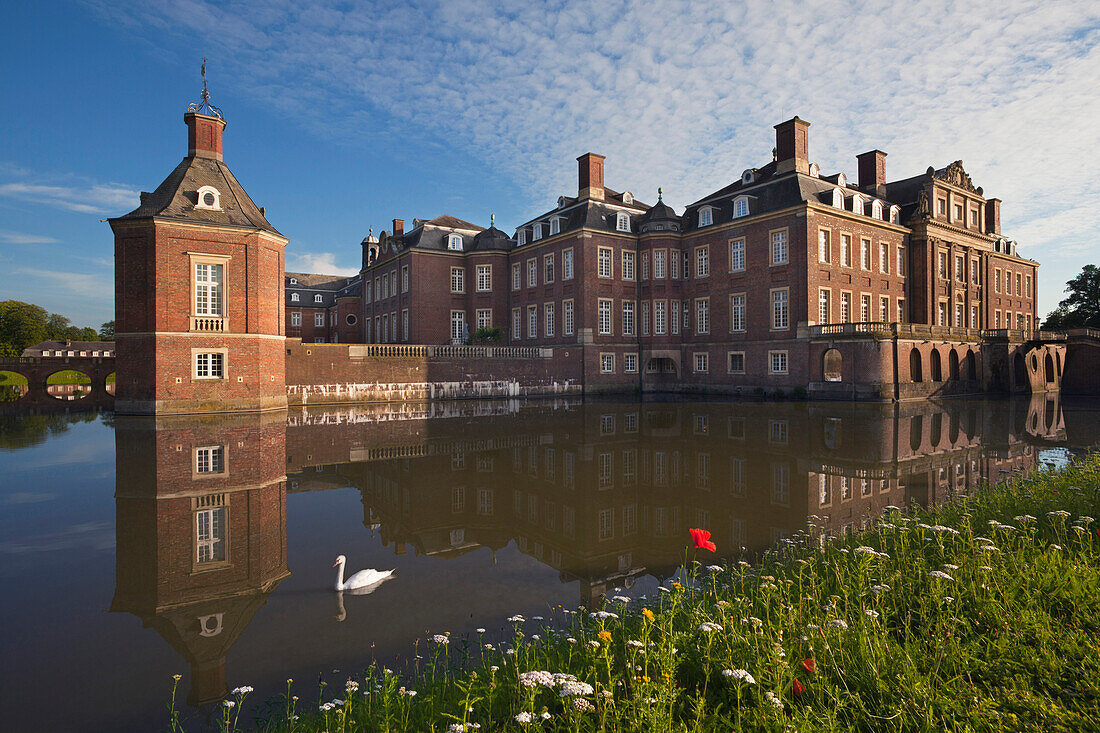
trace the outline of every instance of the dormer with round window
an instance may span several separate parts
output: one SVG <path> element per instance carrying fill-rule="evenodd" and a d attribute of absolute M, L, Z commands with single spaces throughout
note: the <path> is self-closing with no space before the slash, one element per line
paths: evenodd
<path fill-rule="evenodd" d="M 755 174 L 753 169 L 748 169 L 742 172 L 741 181 L 742 185 L 749 185 L 753 183 L 755 179 Z"/>
<path fill-rule="evenodd" d="M 847 187 L 847 180 L 845 174 L 841 172 L 838 175 L 837 180 L 837 184 L 841 187 Z"/>
<path fill-rule="evenodd" d="M 297 285 L 298 283 L 297 279 L 292 277 L 291 277 L 289 281 L 291 285 Z"/>
<path fill-rule="evenodd" d="M 461 235 L 451 233 L 447 237 L 447 246 L 448 250 L 457 251 L 462 251 L 463 247 L 463 241 Z"/>
<path fill-rule="evenodd" d="M 817 163 L 811 163 L 809 167 L 809 171 L 808 175 L 816 178 L 820 176 L 820 169 Z"/>
<path fill-rule="evenodd" d="M 220 192 L 215 188 L 209 185 L 200 187 L 197 191 L 197 201 L 194 208 L 202 210 L 212 210 L 221 211 L 220 200 Z"/>
<path fill-rule="evenodd" d="M 634 198 L 631 192 L 625 191 L 622 195 L 622 200 L 624 204 L 632 205 L 634 202 Z"/>

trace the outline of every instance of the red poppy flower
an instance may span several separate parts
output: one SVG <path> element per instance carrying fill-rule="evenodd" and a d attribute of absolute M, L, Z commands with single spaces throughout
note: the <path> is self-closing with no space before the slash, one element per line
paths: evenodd
<path fill-rule="evenodd" d="M 792 686 L 793 690 L 796 696 L 800 696 L 805 691 L 805 687 L 797 678 L 793 680 Z"/>
<path fill-rule="evenodd" d="M 716 546 L 714 542 L 710 541 L 711 532 L 703 529 L 691 528 L 689 531 L 693 539 L 695 548 L 708 550 L 712 552 L 716 552 Z"/>
<path fill-rule="evenodd" d="M 807 671 L 813 673 L 816 669 L 816 661 L 812 658 L 807 658 L 802 661 L 802 665 Z"/>

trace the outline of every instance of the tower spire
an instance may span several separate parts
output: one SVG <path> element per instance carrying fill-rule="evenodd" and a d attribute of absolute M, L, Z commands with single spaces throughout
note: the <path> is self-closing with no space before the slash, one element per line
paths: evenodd
<path fill-rule="evenodd" d="M 201 73 L 203 84 L 200 101 L 189 105 L 188 111 L 213 116 L 225 120 L 222 111 L 216 106 L 209 102 L 210 97 L 207 80 L 206 71 L 206 57 L 203 57 L 201 68 Z"/>

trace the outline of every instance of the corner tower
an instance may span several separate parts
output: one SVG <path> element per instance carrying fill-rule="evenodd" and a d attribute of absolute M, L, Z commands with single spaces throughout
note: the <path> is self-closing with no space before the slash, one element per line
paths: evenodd
<path fill-rule="evenodd" d="M 204 64 L 202 101 L 190 106 L 184 117 L 188 132 L 188 154 L 153 193 L 141 193 L 139 208 L 109 221 L 115 236 L 116 355 L 117 359 L 116 412 L 123 414 L 162 414 L 268 410 L 286 408 L 283 285 L 285 238 L 269 223 L 223 161 L 222 142 L 226 122 L 221 110 L 209 103 Z"/>

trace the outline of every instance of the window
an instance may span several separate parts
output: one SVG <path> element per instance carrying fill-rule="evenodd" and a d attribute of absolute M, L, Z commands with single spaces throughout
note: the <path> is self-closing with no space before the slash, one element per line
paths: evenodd
<path fill-rule="evenodd" d="M 818 324 L 824 324 L 830 323 L 831 313 L 831 291 L 822 288 L 819 292 L 819 305 Z"/>
<path fill-rule="evenodd" d="M 667 332 L 667 302 L 663 300 L 653 301 L 654 335 L 665 335 Z"/>
<path fill-rule="evenodd" d="M 899 298 L 897 302 L 897 323 L 906 323 L 905 312 L 905 303 L 904 299 Z"/>
<path fill-rule="evenodd" d="M 555 278 L 555 257 L 554 253 L 550 253 L 543 256 L 544 271 L 543 276 L 545 284 L 553 283 Z"/>
<path fill-rule="evenodd" d="M 401 267 L 401 292 L 408 292 L 410 283 L 409 278 L 409 269 L 407 265 Z"/>
<path fill-rule="evenodd" d="M 963 221 L 963 207 L 961 203 L 955 203 L 953 207 L 954 221 L 961 222 Z"/>
<path fill-rule="evenodd" d="M 852 244 L 851 235 L 845 234 L 841 234 L 841 265 L 845 267 L 852 267 Z"/>
<path fill-rule="evenodd" d="M 554 303 L 544 303 L 544 335 L 547 337 L 553 337 L 555 332 L 555 322 Z"/>
<path fill-rule="evenodd" d="M 537 284 L 537 263 L 536 259 L 532 258 L 527 260 L 527 287 L 535 287 Z"/>
<path fill-rule="evenodd" d="M 513 340 L 519 340 L 522 336 L 522 312 L 520 308 L 512 308 L 512 336 Z"/>
<path fill-rule="evenodd" d="M 889 274 L 889 249 L 887 244 L 883 242 L 879 247 L 879 272 L 885 274 Z"/>
<path fill-rule="evenodd" d="M 979 267 L 978 260 L 971 260 L 970 264 L 971 282 L 974 285 L 980 285 L 980 272 Z"/>
<path fill-rule="evenodd" d="M 973 305 L 972 304 L 970 311 L 970 319 L 969 328 L 978 328 L 979 326 L 978 307 Z"/>
<path fill-rule="evenodd" d="M 890 223 L 895 224 L 900 224 L 900 208 L 896 206 L 892 206 L 890 209 Z"/>
<path fill-rule="evenodd" d="M 598 331 L 600 335 L 612 335 L 612 300 L 608 299 L 599 299 L 598 304 Z"/>
<path fill-rule="evenodd" d="M 223 379 L 225 374 L 224 370 L 225 362 L 225 352 L 197 352 L 194 357 L 195 359 L 195 379 Z"/>
<path fill-rule="evenodd" d="M 537 305 L 529 305 L 527 308 L 527 338 L 532 339 L 537 338 Z"/>
<path fill-rule="evenodd" d="M 728 366 L 728 372 L 732 374 L 745 374 L 745 352 L 728 352 L 727 356 Z"/>
<path fill-rule="evenodd" d="M 622 280 L 633 281 L 635 278 L 635 253 L 627 250 L 622 250 Z"/>
<path fill-rule="evenodd" d="M 563 271 L 562 280 L 569 280 L 573 278 L 573 252 L 572 248 L 562 251 Z"/>
<path fill-rule="evenodd" d="M 197 192 L 197 198 L 195 206 L 196 209 L 216 210 L 220 210 L 220 194 L 218 190 L 211 186 L 205 185 L 198 188 Z"/>
<path fill-rule="evenodd" d="M 300 297 L 298 293 L 292 293 L 291 296 L 291 302 L 295 302 L 295 303 L 300 301 Z"/>
<path fill-rule="evenodd" d="M 1001 311 L 997 309 L 994 313 L 995 317 L 994 321 L 995 325 L 994 324 L 995 329 L 1001 329 Z"/>
<path fill-rule="evenodd" d="M 831 232 L 827 230 L 819 230 L 819 262 L 826 263 L 831 262 Z"/>
<path fill-rule="evenodd" d="M 517 232 L 517 240 L 519 247 L 526 244 L 526 229 L 518 229 Z"/>
<path fill-rule="evenodd" d="M 875 200 L 872 204 L 872 212 L 871 217 L 878 219 L 883 219 L 883 208 L 881 202 Z"/>
<path fill-rule="evenodd" d="M 491 290 L 492 286 L 492 265 L 478 265 L 476 268 L 476 275 L 477 281 L 476 283 L 477 291 L 482 292 L 487 292 Z"/>
<path fill-rule="evenodd" d="M 840 323 L 847 323 L 851 321 L 851 293 L 845 292 L 841 292 L 840 311 Z"/>
<path fill-rule="evenodd" d="M 316 336 L 314 342 L 315 343 L 325 343 L 326 340 L 324 336 Z"/>
<path fill-rule="evenodd" d="M 745 293 L 738 293 L 738 295 L 729 295 L 729 328 L 730 332 L 745 331 Z"/>
<path fill-rule="evenodd" d="M 196 533 L 195 537 L 196 557 L 196 564 L 218 562 L 224 562 L 226 558 L 226 551 L 225 532 L 227 507 L 222 506 L 196 511 Z"/>
<path fill-rule="evenodd" d="M 314 323 L 315 327 L 324 327 L 324 312 L 316 312 L 314 315 Z"/>
<path fill-rule="evenodd" d="M 772 291 L 772 329 L 775 330 L 787 329 L 789 327 L 788 298 L 788 289 L 778 289 Z"/>
<path fill-rule="evenodd" d="M 467 334 L 465 312 L 463 311 L 451 311 L 451 337 L 452 341 L 460 341 L 464 340 Z"/>
<path fill-rule="evenodd" d="M 522 286 L 521 264 L 517 263 L 512 265 L 512 290 L 519 290 Z"/>
<path fill-rule="evenodd" d="M 709 354 L 705 352 L 697 352 L 693 354 L 693 368 L 695 373 L 707 373 L 709 369 Z"/>
<path fill-rule="evenodd" d="M 624 373 L 638 373 L 638 354 L 634 353 L 624 354 Z"/>
<path fill-rule="evenodd" d="M 947 252 L 941 250 L 938 254 L 938 270 L 939 278 L 944 280 L 949 279 L 948 260 Z"/>
<path fill-rule="evenodd" d="M 195 263 L 194 270 L 195 316 L 223 316 L 223 284 L 224 264 Z"/>
<path fill-rule="evenodd" d="M 788 351 L 769 351 L 769 368 L 771 374 L 786 374 L 788 371 Z"/>
<path fill-rule="evenodd" d="M 634 301 L 624 300 L 622 304 L 622 330 L 623 336 L 632 336 L 636 335 L 635 309 L 636 305 Z"/>
<path fill-rule="evenodd" d="M 558 234 L 560 231 L 560 218 L 555 217 L 550 219 L 550 232 L 549 232 L 551 236 Z"/>
<path fill-rule="evenodd" d="M 408 341 L 409 339 L 409 313 L 408 309 L 403 309 L 401 313 L 402 321 L 402 334 L 403 340 Z M 491 325 L 491 310 L 490 313 L 490 321 L 489 325 Z"/>
<path fill-rule="evenodd" d="M 871 321 L 871 296 L 868 294 L 861 294 L 860 301 L 860 322 L 867 322 Z"/>
<path fill-rule="evenodd" d="M 447 239 L 448 250 L 462 251 L 462 237 L 457 234 L 449 234 Z"/>
<path fill-rule="evenodd" d="M 833 190 L 832 195 L 832 201 L 831 203 L 833 207 L 840 209 L 844 209 L 844 196 L 841 190 L 838 188 Z"/>
<path fill-rule="evenodd" d="M 224 446 L 212 446 L 200 447 L 195 449 L 195 467 L 194 472 L 199 474 L 220 473 L 224 473 Z"/>
<path fill-rule="evenodd" d="M 653 275 L 654 279 L 665 279 L 667 272 L 666 268 L 667 252 L 664 250 L 657 250 L 653 252 Z"/>
<path fill-rule="evenodd" d="M 670 311 L 671 333 L 675 335 L 680 333 L 680 300 L 672 300 L 670 303 Z"/>
<path fill-rule="evenodd" d="M 532 225 L 532 241 L 539 241 L 542 237 L 542 224 L 537 222 Z"/>
<path fill-rule="evenodd" d="M 644 251 L 641 255 L 641 279 L 644 281 L 650 279 L 649 258 L 649 253 Z"/>
<path fill-rule="evenodd" d="M 942 216 L 946 216 L 946 198 L 937 198 L 937 215 Z"/>
<path fill-rule="evenodd" d="M 451 293 L 464 293 L 464 269 L 459 267 L 451 267 Z"/>
<path fill-rule="evenodd" d="M 743 271 L 745 268 L 745 239 L 737 239 L 730 241 L 730 252 L 729 259 L 731 272 Z"/>
<path fill-rule="evenodd" d="M 711 225 L 713 221 L 712 210 L 708 207 L 704 207 L 699 210 L 698 215 L 698 226 L 702 227 Z"/>
<path fill-rule="evenodd" d="M 696 318 L 696 334 L 710 334 L 709 309 L 709 298 L 699 298 L 695 300 Z"/>
<path fill-rule="evenodd" d="M 878 320 L 881 322 L 890 322 L 889 296 L 880 296 L 880 304 Z"/>
<path fill-rule="evenodd" d="M 861 251 L 861 268 L 864 270 L 872 270 L 872 262 L 871 241 L 868 239 L 861 239 L 860 245 Z"/>
<path fill-rule="evenodd" d="M 651 332 L 650 325 L 650 301 L 643 301 L 641 304 L 642 332 L 642 336 L 649 336 Z"/>
<path fill-rule="evenodd" d="M 709 276 L 709 246 L 700 246 L 695 249 L 696 259 L 696 277 L 701 278 Z"/>
<path fill-rule="evenodd" d="M 488 329 L 492 327 L 492 309 L 478 309 L 476 312 L 476 323 L 478 329 Z M 405 332 L 407 335 L 407 310 L 402 311 L 403 320 L 405 327 Z"/>
<path fill-rule="evenodd" d="M 629 216 L 625 213 L 620 212 L 616 216 L 616 231 L 623 232 L 630 232 L 630 223 Z"/>
<path fill-rule="evenodd" d="M 955 259 L 955 279 L 959 282 L 966 282 L 965 271 L 965 260 L 963 256 L 957 255 Z"/>
<path fill-rule="evenodd" d="M 948 325 L 948 319 L 947 310 L 948 304 L 945 302 L 938 302 L 937 325 L 942 326 Z"/>
<path fill-rule="evenodd" d="M 671 279 L 680 279 L 680 258 L 679 253 L 674 250 L 670 254 L 669 262 L 670 268 L 670 275 Z"/>
<path fill-rule="evenodd" d="M 962 303 L 957 303 L 955 310 L 955 327 L 962 328 L 964 325 L 963 321 L 964 317 L 964 307 Z"/>
<path fill-rule="evenodd" d="M 775 231 L 771 233 L 771 261 L 773 265 L 780 264 L 784 264 L 788 262 L 788 233 L 786 229 Z"/>
<path fill-rule="evenodd" d="M 300 327 L 302 322 L 302 316 L 301 312 L 296 311 L 291 313 L 291 327 Z"/>
<path fill-rule="evenodd" d="M 1015 295 L 1020 297 L 1022 294 L 1022 286 L 1021 288 L 1022 280 L 1022 275 L 1018 272 L 1015 277 L 1016 286 Z"/>
<path fill-rule="evenodd" d="M 375 287 L 375 291 L 379 299 L 383 299 L 387 296 L 385 291 L 385 287 L 387 284 L 387 280 L 375 277 L 374 283 Z"/>
<path fill-rule="evenodd" d="M 1032 296 L 1032 277 L 1029 275 L 1025 277 L 1025 283 L 1026 287 L 1025 294 L 1026 297 L 1031 298 Z"/>
<path fill-rule="evenodd" d="M 606 353 L 600 353 L 600 369 L 601 373 L 614 373 L 614 354 Z"/>
<path fill-rule="evenodd" d="M 612 260 L 613 250 L 609 248 L 601 247 L 598 250 L 598 277 L 607 279 L 612 278 Z"/>
<path fill-rule="evenodd" d="M 864 200 L 859 196 L 857 195 L 852 197 L 852 210 L 854 214 L 864 215 Z"/>
<path fill-rule="evenodd" d="M 744 197 L 740 197 L 734 200 L 734 209 L 733 216 L 736 218 L 747 216 L 749 213 L 748 199 Z"/>
<path fill-rule="evenodd" d="M 904 277 L 906 273 L 906 252 L 905 247 L 899 246 L 897 250 L 897 259 L 896 274 L 900 277 Z"/>
<path fill-rule="evenodd" d="M 565 335 L 573 335 L 574 331 L 574 301 L 571 299 L 563 301 L 563 329 Z"/>

